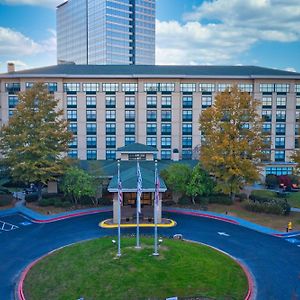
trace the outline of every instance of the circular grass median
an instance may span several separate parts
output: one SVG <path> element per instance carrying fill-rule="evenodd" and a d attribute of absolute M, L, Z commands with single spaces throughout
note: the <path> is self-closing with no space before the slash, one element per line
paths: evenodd
<path fill-rule="evenodd" d="M 113 300 L 164 299 L 171 296 L 186 297 L 205 297 L 213 299 L 244 299 L 248 289 L 247 278 L 240 266 L 230 258 L 208 247 L 192 243 L 167 239 L 163 240 L 159 250 L 160 256 L 156 257 L 152 256 L 153 250 L 153 239 L 147 238 L 141 239 L 142 249 L 135 249 L 135 238 L 122 238 L 122 254 L 121 258 L 116 258 L 117 247 L 110 238 L 101 238 L 73 245 L 60 250 L 39 261 L 29 272 L 25 278 L 24 289 L 26 300 L 38 300 L 43 299 L 52 300 L 75 300 L 82 297 L 86 300 Z"/>

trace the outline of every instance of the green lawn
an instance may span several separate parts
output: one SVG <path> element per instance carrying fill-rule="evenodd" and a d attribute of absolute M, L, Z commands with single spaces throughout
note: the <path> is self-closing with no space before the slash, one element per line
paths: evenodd
<path fill-rule="evenodd" d="M 172 296 L 189 297 L 204 296 L 213 299 L 244 299 L 248 289 L 246 277 L 241 268 L 230 258 L 205 246 L 181 241 L 165 239 L 162 244 L 159 257 L 153 257 L 153 239 L 142 238 L 142 250 L 134 249 L 135 239 L 129 238 L 122 239 L 122 258 L 116 258 L 116 245 L 112 245 L 111 238 L 103 238 L 67 247 L 47 257 L 37 264 L 29 273 L 25 280 L 25 294 L 27 300 L 35 300 L 45 299 L 50 300 L 77 299 L 81 296 L 86 300 L 124 299 L 128 300 L 149 299 L 164 299 Z"/>

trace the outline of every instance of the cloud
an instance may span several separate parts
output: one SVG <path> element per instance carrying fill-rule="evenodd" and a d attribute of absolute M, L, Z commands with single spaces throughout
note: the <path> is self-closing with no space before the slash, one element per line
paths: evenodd
<path fill-rule="evenodd" d="M 296 72 L 296 69 L 292 67 L 288 67 L 283 70 L 291 72 Z"/>
<path fill-rule="evenodd" d="M 62 0 L 0 0 L 0 4 L 11 5 L 25 5 L 50 7 L 52 8 L 56 8 L 56 6 L 66 1 Z"/>

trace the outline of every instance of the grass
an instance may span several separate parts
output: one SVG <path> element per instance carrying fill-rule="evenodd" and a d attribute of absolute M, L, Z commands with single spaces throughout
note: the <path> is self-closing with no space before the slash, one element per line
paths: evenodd
<path fill-rule="evenodd" d="M 244 299 L 248 289 L 246 277 L 239 265 L 230 258 L 205 246 L 187 242 L 165 239 L 160 249 L 160 257 L 152 257 L 153 247 L 153 239 L 142 238 L 142 250 L 134 249 L 135 239 L 129 238 L 122 238 L 122 258 L 116 258 L 116 246 L 111 243 L 111 238 L 101 238 L 67 247 L 47 257 L 37 264 L 29 273 L 25 280 L 25 294 L 27 300 L 38 300 L 43 299 L 52 300 L 68 300 L 82 297 L 86 300 L 124 299 L 128 300 L 149 299 L 164 299 L 171 296 L 186 297 L 208 297 L 212 299 Z"/>

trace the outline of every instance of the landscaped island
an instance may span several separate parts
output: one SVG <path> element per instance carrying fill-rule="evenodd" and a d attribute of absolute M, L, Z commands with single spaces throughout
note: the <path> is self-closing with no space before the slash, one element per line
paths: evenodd
<path fill-rule="evenodd" d="M 117 249 L 111 238 L 102 238 L 70 246 L 58 251 L 45 258 L 32 268 L 26 277 L 24 290 L 27 300 L 78 299 L 82 296 L 85 300 L 126 299 L 164 299 L 171 296 L 186 297 L 207 297 L 213 299 L 244 299 L 248 289 L 247 278 L 240 266 L 229 257 L 208 247 L 193 243 L 168 239 L 164 239 L 160 247 L 160 257 L 153 257 L 153 239 L 147 238 L 142 239 L 142 250 L 135 249 L 135 239 L 129 238 L 122 239 L 122 254 L 121 258 L 116 257 Z"/>

